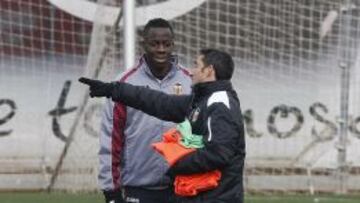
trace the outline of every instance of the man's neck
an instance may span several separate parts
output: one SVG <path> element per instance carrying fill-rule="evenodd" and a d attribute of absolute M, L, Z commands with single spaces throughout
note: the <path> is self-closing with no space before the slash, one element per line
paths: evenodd
<path fill-rule="evenodd" d="M 149 63 L 148 61 L 148 66 L 151 72 L 154 76 L 155 77 L 160 80 L 164 79 L 166 75 L 170 72 L 172 65 L 170 62 L 162 64 L 161 65 L 157 64 Z"/>
<path fill-rule="evenodd" d="M 162 68 L 160 69 L 159 67 L 155 68 L 152 68 L 150 65 L 150 70 L 154 76 L 155 77 L 160 80 L 164 79 L 169 72 L 170 68 L 170 66 L 166 68 Z"/>

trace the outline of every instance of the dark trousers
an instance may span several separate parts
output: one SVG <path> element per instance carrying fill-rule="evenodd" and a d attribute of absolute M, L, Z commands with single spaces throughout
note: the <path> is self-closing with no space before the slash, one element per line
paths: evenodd
<path fill-rule="evenodd" d="M 170 189 L 164 189 L 158 190 L 146 189 L 138 187 L 125 187 L 123 192 L 124 196 L 124 199 L 125 203 L 173 203 L 173 191 Z"/>

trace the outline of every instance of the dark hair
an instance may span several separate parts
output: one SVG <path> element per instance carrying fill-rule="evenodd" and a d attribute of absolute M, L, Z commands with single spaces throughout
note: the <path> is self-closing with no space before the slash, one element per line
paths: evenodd
<path fill-rule="evenodd" d="M 169 22 L 167 20 L 160 18 L 154 18 L 156 19 L 149 20 L 145 26 L 144 25 L 143 34 L 144 38 L 147 34 L 150 28 L 169 28 L 171 32 L 172 35 L 174 35 L 173 29 Z"/>
<path fill-rule="evenodd" d="M 205 65 L 212 65 L 215 71 L 216 79 L 219 80 L 230 80 L 233 74 L 234 70 L 234 63 L 232 58 L 231 55 L 225 52 L 219 50 L 213 49 L 202 49 L 201 51 L 200 49 L 200 54 L 204 56 L 203 61 Z"/>

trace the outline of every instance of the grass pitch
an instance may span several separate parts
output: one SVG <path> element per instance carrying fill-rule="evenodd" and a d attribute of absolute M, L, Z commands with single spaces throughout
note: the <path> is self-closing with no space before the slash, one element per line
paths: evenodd
<path fill-rule="evenodd" d="M 0 203 L 104 203 L 102 194 L 98 193 L 92 194 L 79 194 L 57 193 L 53 193 L 49 194 L 45 193 L 16 193 L 0 193 Z M 323 196 L 302 196 L 298 195 L 290 196 L 270 196 L 272 195 L 264 196 L 251 196 L 247 195 L 245 198 L 245 203 L 360 203 L 360 196 L 337 196 L 333 195 Z"/>

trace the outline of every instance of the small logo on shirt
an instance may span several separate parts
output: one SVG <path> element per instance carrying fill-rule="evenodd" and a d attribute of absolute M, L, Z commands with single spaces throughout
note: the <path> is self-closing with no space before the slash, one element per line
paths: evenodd
<path fill-rule="evenodd" d="M 176 83 L 173 87 L 173 91 L 175 95 L 182 95 L 183 93 L 183 88 L 181 84 L 180 83 Z"/>

